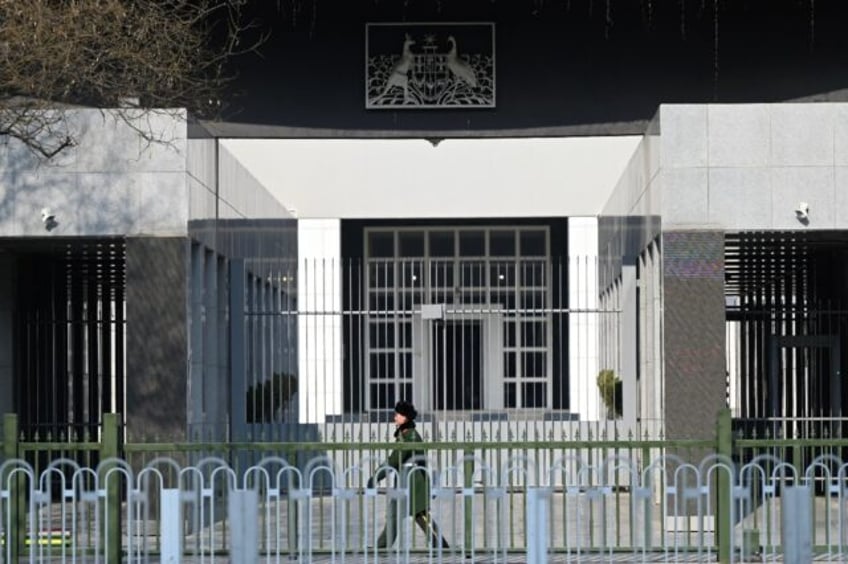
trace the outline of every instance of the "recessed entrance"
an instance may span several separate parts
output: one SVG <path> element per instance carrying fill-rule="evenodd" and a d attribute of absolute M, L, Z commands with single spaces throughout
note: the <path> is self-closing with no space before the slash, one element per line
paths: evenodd
<path fill-rule="evenodd" d="M 439 410 L 458 410 L 481 409 L 483 393 L 482 364 L 483 364 L 482 345 L 483 328 L 481 320 L 450 320 L 432 324 L 432 355 L 431 364 L 433 368 L 433 407 Z"/>

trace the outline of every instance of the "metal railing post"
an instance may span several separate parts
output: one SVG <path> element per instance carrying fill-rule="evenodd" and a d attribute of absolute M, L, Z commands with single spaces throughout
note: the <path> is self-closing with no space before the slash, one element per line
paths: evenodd
<path fill-rule="evenodd" d="M 106 511 L 105 522 L 106 560 L 107 564 L 117 564 L 121 562 L 122 545 L 121 540 L 121 522 L 120 518 L 121 504 L 120 484 L 121 480 L 119 475 L 114 473 L 106 479 L 107 474 L 114 465 L 106 465 L 100 479 L 107 481 L 101 485 L 106 489 L 105 507 Z M 103 417 L 103 423 L 100 448 L 101 462 L 111 459 L 116 459 L 119 455 L 119 415 L 114 413 L 105 413 Z"/>
<path fill-rule="evenodd" d="M 299 505 L 295 498 L 295 486 L 292 477 L 292 473 L 288 472 L 288 484 L 286 493 L 288 546 L 290 559 L 296 558 L 300 551 L 299 540 Z M 300 482 L 297 487 L 301 487 Z"/>
<path fill-rule="evenodd" d="M 718 471 L 717 476 L 717 497 L 716 501 L 717 513 L 716 526 L 719 561 L 723 563 L 730 562 L 731 557 L 732 537 L 731 508 L 732 501 L 731 492 L 732 485 L 730 476 L 724 471 Z M 716 427 L 716 453 L 732 459 L 733 449 L 732 421 L 730 408 L 724 408 L 719 411 Z"/>
<path fill-rule="evenodd" d="M 5 550 L 9 562 L 19 562 L 23 540 L 26 535 L 26 522 L 25 497 L 23 493 L 23 475 L 17 471 L 9 481 L 5 476 L 0 477 L 4 480 L 3 487 L 8 484 L 10 489 L 8 506 L 9 510 L 9 528 L 6 532 L 8 545 Z M 18 416 L 14 414 L 5 414 L 3 422 L 3 449 L 5 461 L 12 460 L 18 458 L 18 445 L 19 437 Z M 7 523 L 3 523 L 4 529 Z"/>
<path fill-rule="evenodd" d="M 473 553 L 474 526 L 473 499 L 473 495 L 464 495 L 464 547 L 468 554 Z M 466 491 L 473 491 L 473 482 L 474 466 L 473 451 L 468 450 L 464 451 L 465 456 L 464 465 L 464 481 L 463 485 Z"/>

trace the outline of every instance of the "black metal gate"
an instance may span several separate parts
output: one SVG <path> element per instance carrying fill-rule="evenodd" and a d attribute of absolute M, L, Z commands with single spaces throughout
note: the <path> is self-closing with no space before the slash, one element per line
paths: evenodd
<path fill-rule="evenodd" d="M 96 437 L 103 412 L 124 412 L 126 248 L 123 238 L 104 239 L 28 240 L 15 247 L 15 306 L 13 344 L 14 348 L 14 404 L 24 436 L 80 437 L 86 433 Z"/>

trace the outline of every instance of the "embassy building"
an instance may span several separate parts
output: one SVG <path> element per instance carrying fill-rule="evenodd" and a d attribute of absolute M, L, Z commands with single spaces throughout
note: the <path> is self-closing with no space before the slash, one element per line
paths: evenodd
<path fill-rule="evenodd" d="M 128 436 L 198 440 L 327 438 L 384 421 L 397 399 L 413 400 L 434 434 L 476 436 L 524 431 L 528 437 L 610 430 L 673 438 L 712 437 L 717 410 L 730 405 L 737 425 L 813 434 L 841 425 L 848 283 L 848 38 L 841 32 L 848 10 L 839 1 L 660 2 L 349 2 L 332 6 L 304 0 L 292 7 L 257 7 L 257 19 L 273 31 L 258 57 L 239 59 L 240 112 L 219 121 L 198 121 L 179 109 L 142 116 L 168 141 L 142 147 L 133 128 L 94 109 L 69 111 L 80 132 L 79 143 L 45 164 L 11 141 L 0 150 L 0 385 L 0 409 L 19 414 L 24 432 L 96 426 L 104 412 L 124 413 Z"/>

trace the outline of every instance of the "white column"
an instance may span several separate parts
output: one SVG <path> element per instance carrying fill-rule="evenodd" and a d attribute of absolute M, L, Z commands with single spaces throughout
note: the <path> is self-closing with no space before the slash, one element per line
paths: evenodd
<path fill-rule="evenodd" d="M 342 289 L 341 236 L 339 219 L 298 219 L 298 309 L 299 421 L 303 423 L 324 423 L 327 415 L 337 415 L 342 413 Z"/>
<path fill-rule="evenodd" d="M 582 312 L 568 314 L 569 340 L 568 346 L 570 410 L 579 414 L 581 420 L 597 420 L 601 418 L 601 402 L 596 383 L 599 367 L 598 333 L 600 320 L 596 311 L 598 307 L 598 282 L 597 275 L 598 253 L 598 222 L 596 217 L 578 217 L 568 219 L 568 305 L 571 310 L 578 310 Z"/>

